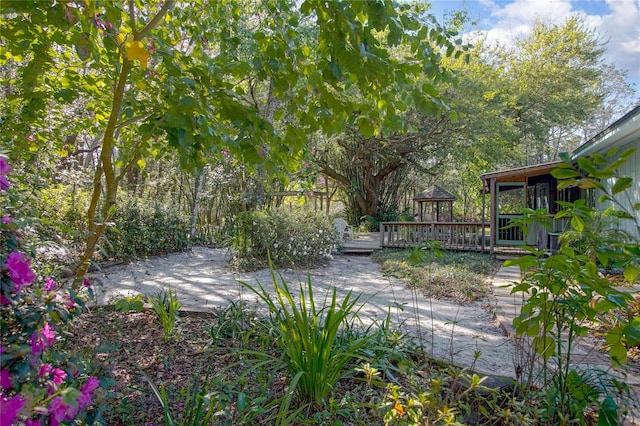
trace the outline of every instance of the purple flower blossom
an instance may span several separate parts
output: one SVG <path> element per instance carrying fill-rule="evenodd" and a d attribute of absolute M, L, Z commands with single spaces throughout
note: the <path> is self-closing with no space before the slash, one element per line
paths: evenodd
<path fill-rule="evenodd" d="M 36 355 L 49 347 L 54 343 L 55 339 L 55 332 L 52 326 L 45 322 L 41 331 L 34 333 L 31 337 L 31 349 L 33 354 Z"/>
<path fill-rule="evenodd" d="M 12 222 L 12 218 L 8 216 L 3 216 L 2 219 L 1 218 L 3 224 L 11 224 Z"/>
<path fill-rule="evenodd" d="M 24 285 L 30 285 L 36 278 L 35 274 L 30 267 L 30 260 L 23 253 L 13 252 L 7 257 L 6 266 L 9 272 L 9 276 L 15 285 L 15 293 L 18 294 Z"/>
<path fill-rule="evenodd" d="M 11 166 L 7 163 L 6 158 L 0 156 L 0 189 L 5 190 L 9 189 L 11 185 L 10 185 L 9 181 L 4 177 L 11 171 Z"/>
<path fill-rule="evenodd" d="M 0 396 L 0 424 L 3 426 L 7 425 L 12 425 L 14 421 L 22 409 L 26 402 L 26 400 L 20 395 L 15 395 L 7 399 L 5 396 Z"/>
<path fill-rule="evenodd" d="M 57 368 L 52 371 L 52 380 L 55 385 L 59 385 L 64 382 L 65 378 L 67 377 L 67 373 L 63 370 L 59 368 Z"/>
<path fill-rule="evenodd" d="M 6 370 L 2 369 L 4 370 L 0 370 L 0 388 L 5 389 L 9 389 L 12 385 L 12 383 L 10 377 L 10 371 Z"/>
<path fill-rule="evenodd" d="M 45 292 L 49 293 L 56 290 L 57 287 L 55 282 L 51 277 L 47 277 L 45 280 L 44 288 Z"/>
<path fill-rule="evenodd" d="M 319 184 L 323 184 L 327 182 L 326 181 L 325 177 L 321 176 L 317 179 L 317 181 Z"/>
<path fill-rule="evenodd" d="M 86 276 L 83 280 L 83 286 L 87 288 L 89 288 L 91 287 L 91 283 L 89 278 L 87 277 Z"/>
<path fill-rule="evenodd" d="M 70 295 L 67 294 L 62 296 L 63 304 L 64 302 L 65 307 L 69 310 L 73 309 L 75 307 L 75 303 L 73 299 Z"/>
<path fill-rule="evenodd" d="M 87 382 L 83 385 L 81 389 L 80 388 L 81 395 L 78 399 L 78 405 L 79 409 L 83 410 L 90 406 L 92 402 L 91 397 L 94 390 L 99 387 L 99 380 L 95 377 L 89 376 Z"/>
<path fill-rule="evenodd" d="M 55 397 L 49 406 L 50 422 L 50 426 L 58 426 L 61 422 L 68 421 L 72 420 L 76 414 L 76 410 L 75 408 L 64 403 L 62 397 Z"/>
<path fill-rule="evenodd" d="M 46 377 L 50 375 L 53 370 L 53 368 L 50 364 L 46 364 L 46 363 L 40 366 L 38 375 L 41 377 Z"/>

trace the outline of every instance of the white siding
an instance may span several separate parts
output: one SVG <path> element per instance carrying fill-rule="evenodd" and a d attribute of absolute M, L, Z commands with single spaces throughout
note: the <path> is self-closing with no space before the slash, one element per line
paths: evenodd
<path fill-rule="evenodd" d="M 627 161 L 623 166 L 618 169 L 618 175 L 622 177 L 630 177 L 634 180 L 632 187 L 623 193 L 618 194 L 616 198 L 625 210 L 635 215 L 636 221 L 640 222 L 640 211 L 633 211 L 632 206 L 637 203 L 640 203 L 640 139 L 636 139 L 635 141 L 620 147 L 619 152 L 623 152 L 631 147 L 635 147 L 636 151 Z M 638 239 L 640 239 L 635 223 L 631 220 L 619 220 L 619 228 Z M 597 206 L 599 210 L 603 210 L 611 205 L 611 201 Z M 609 189 L 614 182 L 613 178 L 606 182 Z M 603 194 L 597 194 L 597 199 L 598 197 Z"/>

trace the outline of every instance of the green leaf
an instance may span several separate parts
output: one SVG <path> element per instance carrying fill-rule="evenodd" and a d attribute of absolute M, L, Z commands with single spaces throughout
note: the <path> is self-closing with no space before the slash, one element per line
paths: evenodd
<path fill-rule="evenodd" d="M 580 176 L 580 173 L 574 170 L 575 169 L 565 168 L 556 168 L 551 171 L 551 175 L 557 179 L 568 179 L 575 178 Z"/>
<path fill-rule="evenodd" d="M 612 194 L 614 195 L 624 191 L 632 186 L 632 182 L 633 182 L 632 178 L 626 177 L 622 177 L 617 179 L 611 190 Z"/>
<path fill-rule="evenodd" d="M 636 266 L 632 265 L 627 265 L 624 270 L 623 274 L 628 283 L 633 283 L 636 279 L 640 271 Z"/>
<path fill-rule="evenodd" d="M 617 422 L 618 416 L 618 407 L 616 403 L 613 398 L 608 394 L 600 405 L 598 416 L 598 426 L 615 426 L 619 423 Z"/>
<path fill-rule="evenodd" d="M 532 346 L 536 352 L 540 355 L 546 360 L 550 358 L 555 352 L 554 339 L 547 335 L 542 336 L 536 336 L 532 342 Z"/>
<path fill-rule="evenodd" d="M 584 229 L 584 221 L 581 217 L 574 215 L 571 219 L 571 225 L 573 229 L 581 233 Z"/>
<path fill-rule="evenodd" d="M 627 358 L 627 351 L 625 347 L 620 341 L 616 343 L 611 345 L 609 350 L 609 354 L 611 359 L 614 364 L 622 364 L 626 362 Z"/>
<path fill-rule="evenodd" d="M 640 343 L 640 327 L 636 326 L 632 324 L 627 324 L 624 328 L 622 333 L 626 340 L 626 347 L 634 347 Z"/>

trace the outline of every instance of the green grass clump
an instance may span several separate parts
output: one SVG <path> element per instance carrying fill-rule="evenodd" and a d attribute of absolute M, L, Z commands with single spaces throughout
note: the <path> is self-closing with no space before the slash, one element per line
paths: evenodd
<path fill-rule="evenodd" d="M 402 250 L 388 249 L 379 251 L 373 254 L 372 259 L 381 264 L 381 268 L 384 274 L 406 280 L 409 284 L 418 288 L 425 296 L 440 299 L 452 299 L 458 301 L 478 300 L 484 297 L 487 293 L 486 281 L 493 276 L 500 266 L 501 262 L 495 260 L 488 254 L 441 251 L 433 251 L 417 249 L 408 249 Z M 420 256 L 415 256 L 415 250 L 420 250 Z"/>

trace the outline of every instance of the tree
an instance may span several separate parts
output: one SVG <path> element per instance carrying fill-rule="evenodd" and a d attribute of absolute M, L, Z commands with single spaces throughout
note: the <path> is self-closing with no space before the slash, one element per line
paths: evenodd
<path fill-rule="evenodd" d="M 341 2 L 271 0 L 260 3 L 266 22 L 244 34 L 252 41 L 250 54 L 242 55 L 238 52 L 240 23 L 252 19 L 232 1 L 178 3 L 169 0 L 150 6 L 138 0 L 123 2 L 2 2 L 2 32 L 6 40 L 0 66 L 12 68 L 2 81 L 11 85 L 9 114 L 2 114 L 3 141 L 14 156 L 29 159 L 39 152 L 38 139 L 50 139 L 55 147 L 63 149 L 66 136 L 84 133 L 98 141 L 91 148 L 96 162 L 93 183 L 93 194 L 87 216 L 89 227 L 85 250 L 75 273 L 79 280 L 86 272 L 97 245 L 117 205 L 117 192 L 129 169 L 146 167 L 146 160 L 175 154 L 184 169 L 198 169 L 225 151 L 243 165 L 258 164 L 269 174 L 294 170 L 305 147 L 307 133 L 318 131 L 329 135 L 354 126 L 366 137 L 374 136 L 382 126 L 392 132 L 402 130 L 402 113 L 411 107 L 422 112 L 430 112 L 441 103 L 432 83 L 448 76 L 437 64 L 442 50 L 453 53 L 455 46 L 432 19 L 425 20 L 420 6 L 383 1 Z M 251 87 L 269 88 L 265 111 L 246 99 Z M 86 113 L 63 118 L 65 109 L 86 101 Z M 313 36 L 313 43 L 297 34 L 303 24 Z M 406 55 L 392 55 L 393 46 L 407 45 Z M 40 128 L 34 141 L 26 136 Z M 343 94 L 358 91 L 358 99 Z M 420 87 L 413 86 L 418 77 L 424 82 Z"/>
<path fill-rule="evenodd" d="M 529 36 L 517 41 L 514 49 L 499 48 L 498 58 L 512 91 L 512 114 L 519 132 L 520 144 L 524 150 L 529 165 L 554 160 L 573 138 L 578 138 L 577 129 L 591 117 L 603 100 L 604 94 L 601 90 L 601 83 L 605 78 L 602 62 L 606 46 L 599 38 L 596 32 L 586 25 L 583 18 L 573 17 L 568 19 L 561 25 L 549 25 L 540 21 L 536 22 Z"/>

